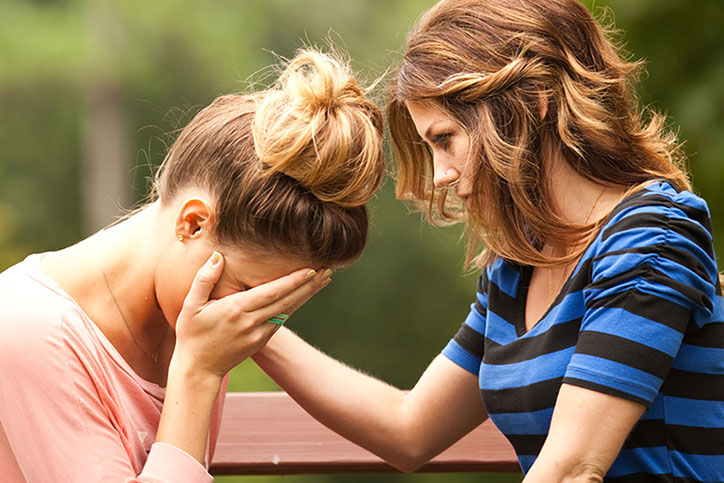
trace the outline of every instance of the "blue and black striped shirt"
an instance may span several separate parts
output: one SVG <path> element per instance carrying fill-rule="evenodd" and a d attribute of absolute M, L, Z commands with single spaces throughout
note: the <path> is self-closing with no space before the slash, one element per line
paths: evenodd
<path fill-rule="evenodd" d="M 668 182 L 657 182 L 623 200 L 614 210 L 596 238 L 588 248 L 551 307 L 530 331 L 525 330 L 525 302 L 533 267 L 517 265 L 501 259 L 488 267 L 479 279 L 478 294 L 467 319 L 442 354 L 479 377 L 481 393 L 491 419 L 513 444 L 524 472 L 530 468 L 541 449 L 549 429 L 553 409 L 560 386 L 564 382 L 635 401 L 648 408 L 636 424 L 607 475 L 606 482 L 724 482 L 724 305 L 720 288 L 708 208 L 702 199 L 687 191 L 677 192 Z"/>

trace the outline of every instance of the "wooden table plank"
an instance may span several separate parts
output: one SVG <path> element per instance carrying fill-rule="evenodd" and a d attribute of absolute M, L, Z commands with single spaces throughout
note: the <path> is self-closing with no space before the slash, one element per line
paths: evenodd
<path fill-rule="evenodd" d="M 229 393 L 226 399 L 221 429 L 211 470 L 213 474 L 269 474 L 391 472 L 398 471 L 369 452 L 343 438 L 314 420 L 285 393 L 281 392 L 263 393 Z M 521 472 L 513 450 L 508 442 L 488 420 L 418 471 L 427 472 Z"/>

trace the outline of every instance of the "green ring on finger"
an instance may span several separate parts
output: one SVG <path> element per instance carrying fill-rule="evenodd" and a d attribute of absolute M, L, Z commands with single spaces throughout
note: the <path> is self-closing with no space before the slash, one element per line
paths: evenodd
<path fill-rule="evenodd" d="M 284 324 L 289 317 L 289 315 L 287 314 L 279 314 L 269 319 L 266 321 L 271 322 L 279 325 L 280 326 Z"/>

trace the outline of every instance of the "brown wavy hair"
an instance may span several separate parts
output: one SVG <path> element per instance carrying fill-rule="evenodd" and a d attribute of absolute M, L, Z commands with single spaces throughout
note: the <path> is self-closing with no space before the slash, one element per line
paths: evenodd
<path fill-rule="evenodd" d="M 469 233 L 468 258 L 482 268 L 498 257 L 529 265 L 548 266 L 568 262 L 578 257 L 584 248 L 561 258 L 551 258 L 540 253 L 545 242 L 562 242 L 582 247 L 596 232 L 597 223 L 573 226 L 556 215 L 542 160 L 551 153 L 559 154 L 578 175 L 599 184 L 635 190 L 655 178 L 666 178 L 678 189 L 691 189 L 684 157 L 675 135 L 666 128 L 664 115 L 640 107 L 634 88 L 642 68 L 641 61 L 630 61 L 612 39 L 615 29 L 602 26 L 585 7 L 575 0 L 443 0 L 423 14 L 407 37 L 404 57 L 392 84 L 387 114 L 397 162 L 397 196 L 422 205 L 432 221 L 465 221 Z M 470 136 L 474 191 L 466 208 L 446 190 L 435 190 L 432 181 L 432 154 L 418 135 L 404 101 L 422 102 L 451 116 Z"/>
<path fill-rule="evenodd" d="M 266 253 L 279 253 L 308 261 L 319 266 L 334 266 L 350 262 L 360 255 L 365 245 L 368 231 L 368 213 L 365 205 L 381 184 L 385 169 L 382 145 L 383 133 L 383 118 L 379 109 L 365 97 L 365 93 L 352 76 L 346 62 L 307 48 L 289 62 L 274 87 L 254 94 L 221 96 L 197 114 L 175 140 L 156 176 L 153 189 L 153 198 L 166 205 L 189 186 L 203 188 L 213 198 L 216 220 L 213 235 L 219 243 L 229 246 L 242 246 Z"/>

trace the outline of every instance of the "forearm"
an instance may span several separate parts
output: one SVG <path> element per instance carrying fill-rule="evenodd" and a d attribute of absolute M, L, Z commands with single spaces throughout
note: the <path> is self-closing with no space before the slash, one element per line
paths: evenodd
<path fill-rule="evenodd" d="M 643 412 L 644 407 L 634 402 L 575 386 L 563 384 L 559 393 L 553 415 L 549 433 L 538 457 L 523 481 L 527 483 L 556 483 L 560 482 L 591 483 L 602 482 L 606 474 L 616 458 L 631 429 Z"/>
<path fill-rule="evenodd" d="M 441 356 L 434 360 L 411 391 L 402 391 L 383 382 L 355 371 L 318 351 L 285 328 L 279 331 L 265 348 L 254 356 L 255 361 L 311 415 L 338 433 L 381 457 L 403 471 L 413 470 L 452 444 L 487 418 L 479 396 L 476 377 Z"/>
<path fill-rule="evenodd" d="M 172 359 L 163 409 L 156 437 L 156 442 L 163 442 L 174 446 L 184 451 L 203 464 L 205 460 L 210 422 L 215 401 L 221 386 L 221 378 L 215 375 L 205 374 L 195 370 L 192 365 L 182 360 Z"/>
<path fill-rule="evenodd" d="M 587 463 L 573 459 L 568 459 L 555 456 L 548 457 L 542 453 L 536 463 L 526 475 L 522 483 L 602 483 L 606 472 L 603 468 L 603 465 L 592 462 Z"/>
<path fill-rule="evenodd" d="M 372 377 L 359 373 L 312 347 L 290 331 L 284 328 L 279 330 L 265 348 L 253 356 L 254 361 L 312 416 L 341 435 L 377 454 L 388 461 L 398 460 L 400 449 L 407 446 L 408 430 L 403 410 L 404 392 Z"/>

